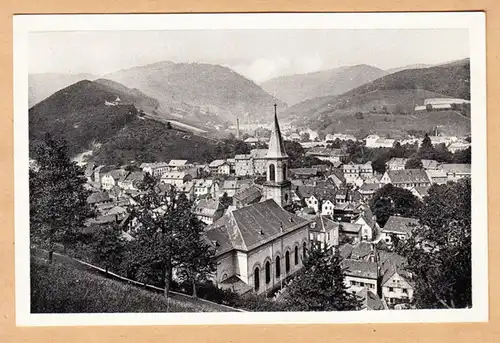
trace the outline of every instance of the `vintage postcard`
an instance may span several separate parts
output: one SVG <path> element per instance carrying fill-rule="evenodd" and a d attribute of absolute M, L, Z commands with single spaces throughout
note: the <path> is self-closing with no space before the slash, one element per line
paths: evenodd
<path fill-rule="evenodd" d="M 441 13 L 328 13 L 89 15 L 20 15 L 14 17 L 14 74 L 16 313 L 18 326 L 339 323 L 472 322 L 488 321 L 485 16 L 480 12 Z"/>

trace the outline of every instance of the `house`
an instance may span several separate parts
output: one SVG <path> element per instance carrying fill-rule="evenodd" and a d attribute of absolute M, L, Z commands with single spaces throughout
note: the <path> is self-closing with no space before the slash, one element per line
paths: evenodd
<path fill-rule="evenodd" d="M 404 170 L 405 168 L 405 166 L 408 160 L 407 158 L 400 158 L 392 157 L 386 164 L 386 166 L 388 170 Z"/>
<path fill-rule="evenodd" d="M 339 223 L 340 233 L 338 234 L 342 234 L 344 235 L 354 242 L 357 242 L 361 240 L 361 233 L 362 225 L 358 224 L 354 224 L 349 222 L 341 222 Z"/>
<path fill-rule="evenodd" d="M 185 195 L 186 197 L 189 201 L 193 201 L 194 199 L 194 182 L 192 181 L 186 181 L 186 182 L 182 184 L 183 185 L 177 187 L 178 192 Z"/>
<path fill-rule="evenodd" d="M 172 171 L 179 171 L 189 167 L 188 161 L 186 160 L 171 160 L 168 165 L 169 170 Z"/>
<path fill-rule="evenodd" d="M 470 178 L 471 176 L 471 164 L 441 164 L 440 169 L 441 170 L 446 173 L 447 177 L 447 181 L 457 181 L 463 178 Z"/>
<path fill-rule="evenodd" d="M 210 172 L 215 174 L 219 174 L 219 167 L 226 165 L 227 167 L 227 172 L 228 170 L 227 176 L 229 173 L 229 165 L 227 165 L 226 161 L 221 159 L 220 159 L 212 161 L 209 165 L 210 171 Z M 223 167 L 222 169 L 224 169 Z"/>
<path fill-rule="evenodd" d="M 393 148 L 395 141 L 396 143 L 395 139 L 391 139 L 383 138 L 377 135 L 370 135 L 365 138 L 365 146 L 368 148 Z"/>
<path fill-rule="evenodd" d="M 239 208 L 256 203 L 260 201 L 262 197 L 262 190 L 255 185 L 253 185 L 236 191 L 233 197 L 233 204 L 238 208 Z"/>
<path fill-rule="evenodd" d="M 145 163 L 141 164 L 142 171 L 145 173 L 149 173 L 151 175 L 155 177 L 160 177 L 166 172 L 170 170 L 169 168 L 169 164 L 167 163 L 161 162 L 157 162 L 155 163 Z"/>
<path fill-rule="evenodd" d="M 430 169 L 425 171 L 431 183 L 442 184 L 443 184 L 447 183 L 448 179 L 448 175 L 447 175 L 446 171 L 445 171 L 441 169 Z"/>
<path fill-rule="evenodd" d="M 328 161 L 332 163 L 337 162 L 344 162 L 348 159 L 348 154 L 341 149 L 328 148 L 324 147 L 318 147 L 320 146 L 311 148 L 306 152 L 306 156 L 312 156 L 324 161 Z"/>
<path fill-rule="evenodd" d="M 405 303 L 409 303 L 412 299 L 414 294 L 414 284 L 410 273 L 407 272 L 404 268 L 404 263 L 398 262 L 403 259 L 397 259 L 389 258 L 382 262 L 380 270 L 381 278 L 380 285 L 382 298 L 390 305 Z"/>
<path fill-rule="evenodd" d="M 253 157 L 249 154 L 240 154 L 235 156 L 235 174 L 238 176 L 253 176 L 254 174 L 252 158 Z"/>
<path fill-rule="evenodd" d="M 423 200 L 424 197 L 428 195 L 428 191 L 430 188 L 430 186 L 426 186 L 422 187 L 413 187 L 409 189 L 412 193 L 414 195 L 420 200 Z"/>
<path fill-rule="evenodd" d="M 375 261 L 371 261 L 348 259 L 342 260 L 342 267 L 345 268 L 344 275 L 344 281 L 349 290 L 350 291 L 356 293 L 360 291 L 365 288 L 373 292 L 377 292 L 378 288 L 378 280 L 379 276 L 378 269 L 378 265 Z"/>
<path fill-rule="evenodd" d="M 129 172 L 123 179 L 119 180 L 117 186 L 121 188 L 123 190 L 138 190 L 139 188 L 140 183 L 144 181 L 144 173 L 142 172 Z"/>
<path fill-rule="evenodd" d="M 266 173 L 268 163 L 266 157 L 267 153 L 267 149 L 251 149 L 250 154 L 252 159 L 253 167 L 254 172 L 253 170 L 254 175 L 262 175 Z"/>
<path fill-rule="evenodd" d="M 161 178 L 161 183 L 167 184 L 180 188 L 184 183 L 189 181 L 192 180 L 192 176 L 183 171 L 169 171 L 165 173 L 164 173 Z"/>
<path fill-rule="evenodd" d="M 121 179 L 125 177 L 128 172 L 124 170 L 120 169 L 114 169 L 104 174 L 101 179 L 101 185 L 102 189 L 109 190 L 118 185 L 118 183 Z"/>
<path fill-rule="evenodd" d="M 377 256 L 375 251 L 374 244 L 369 242 L 363 241 L 358 241 L 353 245 L 350 256 L 349 258 L 354 260 L 375 261 Z"/>
<path fill-rule="evenodd" d="M 365 182 L 357 189 L 358 192 L 361 196 L 362 200 L 366 202 L 370 201 L 373 196 L 378 189 L 380 189 L 383 185 L 379 183 L 369 183 Z"/>
<path fill-rule="evenodd" d="M 238 180 L 226 180 L 222 183 L 222 187 L 219 190 L 218 195 L 219 197 L 226 193 L 229 197 L 233 197 L 237 191 L 243 189 L 247 187 L 249 187 L 255 183 L 252 179 L 240 179 Z"/>
<path fill-rule="evenodd" d="M 193 179 L 194 185 L 194 193 L 195 197 L 199 198 L 200 197 L 211 196 L 209 197 L 215 198 L 214 181 L 211 179 Z"/>
<path fill-rule="evenodd" d="M 258 144 L 259 143 L 259 139 L 255 137 L 249 137 L 243 141 L 245 142 L 243 143 L 246 143 L 252 146 L 254 146 Z"/>
<path fill-rule="evenodd" d="M 236 160 L 233 158 L 229 158 L 225 160 L 229 167 L 229 175 L 231 175 L 235 174 L 235 168 Z"/>
<path fill-rule="evenodd" d="M 339 244 L 339 223 L 335 222 L 331 219 L 326 216 L 321 215 L 316 217 L 316 219 L 309 224 L 309 239 L 311 245 L 315 244 L 321 248 L 329 247 L 330 248 L 337 247 Z"/>
<path fill-rule="evenodd" d="M 347 202 L 345 203 L 336 203 L 334 208 L 334 212 L 333 216 L 336 221 L 350 223 L 355 220 L 358 216 L 360 212 L 357 205 L 355 203 Z M 358 234 L 361 235 L 360 231 Z"/>
<path fill-rule="evenodd" d="M 354 183 L 355 180 L 360 178 L 362 179 L 370 177 L 373 175 L 373 169 L 370 161 L 363 164 L 353 164 L 355 163 L 344 164 L 342 167 L 343 174 L 347 184 Z"/>
<path fill-rule="evenodd" d="M 289 276 L 293 275 L 302 268 L 302 260 L 309 245 L 308 227 L 309 221 L 286 211 L 273 198 L 261 202 L 230 211 L 208 227 L 206 235 L 216 249 L 215 259 L 217 268 L 214 282 L 221 288 L 230 289 L 241 294 L 252 290 L 258 294 L 267 292 L 280 287 Z"/>
<path fill-rule="evenodd" d="M 392 242 L 392 235 L 396 235 L 397 239 L 403 240 L 407 239 L 411 236 L 412 232 L 415 227 L 419 226 L 419 222 L 417 219 L 398 216 L 391 216 L 388 220 L 384 226 L 381 231 L 381 239 L 390 245 Z"/>
<path fill-rule="evenodd" d="M 348 134 L 334 133 L 336 134 L 327 134 L 325 137 L 325 141 L 334 141 L 338 139 L 341 141 L 351 141 L 356 142 L 357 140 L 354 135 Z"/>
<path fill-rule="evenodd" d="M 223 215 L 224 211 L 223 207 L 218 200 L 212 199 L 201 199 L 195 204 L 193 209 L 193 213 L 199 220 L 208 225 L 210 225 L 217 220 Z"/>
<path fill-rule="evenodd" d="M 302 179 L 307 178 L 314 178 L 318 176 L 320 171 L 316 168 L 293 168 L 289 170 L 291 176 L 294 177 Z"/>
<path fill-rule="evenodd" d="M 438 162 L 435 160 L 422 159 L 421 162 L 422 162 L 422 166 L 424 170 L 435 170 L 439 168 L 439 162 Z"/>
<path fill-rule="evenodd" d="M 458 151 L 465 150 L 471 147 L 471 143 L 467 142 L 453 142 L 448 146 L 448 150 L 453 153 L 457 152 Z"/>
<path fill-rule="evenodd" d="M 377 235 L 379 228 L 377 223 L 373 214 L 369 208 L 367 208 L 354 222 L 354 224 L 358 224 L 362 226 L 361 229 L 361 239 L 365 241 L 370 241 Z"/>
<path fill-rule="evenodd" d="M 380 181 L 383 184 L 392 184 L 396 187 L 404 188 L 409 189 L 412 187 L 421 187 L 430 186 L 431 182 L 428 177 L 426 171 L 419 169 L 407 169 L 403 170 L 390 170 L 386 171 Z"/>
<path fill-rule="evenodd" d="M 89 197 L 87 199 L 87 203 L 91 205 L 95 205 L 105 203 L 110 203 L 113 201 L 112 200 L 107 192 L 96 192 L 89 195 Z"/>
<path fill-rule="evenodd" d="M 335 195 L 336 191 L 333 187 L 303 186 L 297 189 L 298 196 L 303 200 L 306 206 L 312 209 L 317 213 L 321 213 L 323 215 L 329 215 L 333 214 L 333 212 L 335 201 Z"/>
<path fill-rule="evenodd" d="M 361 310 L 371 311 L 374 310 L 385 310 L 386 306 L 383 301 L 377 294 L 375 290 L 371 290 L 364 287 L 360 291 L 356 292 L 356 296 L 361 302 Z"/>
<path fill-rule="evenodd" d="M 331 169 L 331 170 L 327 178 L 327 180 L 329 180 L 334 184 L 336 188 L 340 188 L 341 186 L 345 185 L 346 181 L 342 170 L 333 168 L 335 169 Z"/>

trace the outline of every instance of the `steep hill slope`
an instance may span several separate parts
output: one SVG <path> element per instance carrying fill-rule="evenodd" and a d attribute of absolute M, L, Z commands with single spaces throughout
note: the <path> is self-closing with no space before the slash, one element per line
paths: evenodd
<path fill-rule="evenodd" d="M 208 117 L 212 121 L 227 121 L 234 122 L 236 117 L 242 118 L 247 112 L 255 119 L 263 117 L 264 112 L 272 111 L 272 104 L 277 103 L 281 106 L 286 106 L 282 102 L 274 98 L 253 82 L 228 68 L 216 65 L 197 63 L 175 63 L 166 61 L 153 64 L 131 68 L 106 75 L 105 78 L 113 80 L 131 88 L 137 88 L 149 96 L 156 98 L 160 102 L 159 115 L 175 116 L 179 118 L 197 119 L 201 122 L 206 122 Z"/>
<path fill-rule="evenodd" d="M 261 84 L 262 88 L 270 94 L 272 94 L 290 105 L 293 105 L 303 101 L 317 97 L 342 94 L 352 89 L 381 77 L 388 73 L 378 68 L 367 65 L 356 65 L 354 66 L 348 66 L 322 71 L 310 73 L 285 76 L 272 79 Z"/>
<path fill-rule="evenodd" d="M 57 91 L 77 82 L 83 80 L 92 80 L 96 78 L 96 76 L 91 74 L 75 74 L 53 73 L 41 73 L 37 74 L 31 74 L 28 76 L 29 94 L 29 108 L 51 95 Z"/>
<path fill-rule="evenodd" d="M 455 97 L 468 99 L 470 95 L 470 67 L 468 59 L 449 64 L 423 69 L 405 70 L 385 76 L 340 95 L 315 98 L 298 104 L 288 109 L 283 116 L 298 125 L 306 125 L 315 129 L 331 131 L 339 131 L 343 130 L 354 131 L 363 129 L 373 132 L 378 128 L 387 127 L 388 115 L 392 117 L 413 115 L 414 105 L 421 105 L 425 99 L 437 97 Z M 457 120 L 457 126 L 444 119 L 440 122 L 434 116 L 430 123 L 426 115 L 415 114 L 422 122 L 422 126 L 435 125 L 443 125 L 457 132 L 470 131 L 470 120 L 465 118 Z M 370 121 L 353 121 L 348 118 L 357 118 L 371 118 Z M 399 130 L 396 124 L 393 129 Z M 376 124 L 379 119 L 382 123 Z"/>

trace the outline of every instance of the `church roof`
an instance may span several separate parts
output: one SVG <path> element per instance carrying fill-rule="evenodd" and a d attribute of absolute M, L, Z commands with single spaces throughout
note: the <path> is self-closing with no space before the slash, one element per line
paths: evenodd
<path fill-rule="evenodd" d="M 280 130 L 276 109 L 276 104 L 275 106 L 274 121 L 274 125 L 272 131 L 269 143 L 269 148 L 266 157 L 269 158 L 287 158 L 288 156 L 286 153 L 282 137 Z"/>
<path fill-rule="evenodd" d="M 219 255 L 234 249 L 248 251 L 254 248 L 262 245 L 284 233 L 290 232 L 307 224 L 309 221 L 293 214 L 283 209 L 273 199 L 269 199 L 262 202 L 250 205 L 237 210 L 229 211 L 222 217 L 211 225 L 206 232 L 207 237 L 212 241 L 216 241 L 218 246 L 217 253 Z"/>

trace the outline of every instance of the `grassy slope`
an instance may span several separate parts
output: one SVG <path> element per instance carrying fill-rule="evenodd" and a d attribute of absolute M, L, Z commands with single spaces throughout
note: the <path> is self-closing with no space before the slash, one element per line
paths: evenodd
<path fill-rule="evenodd" d="M 221 309 L 196 299 L 173 297 L 168 302 L 163 296 L 149 292 L 145 290 L 116 281 L 63 264 L 56 263 L 49 265 L 44 261 L 34 258 L 31 262 L 31 313 L 102 313 L 135 312 L 213 312 Z"/>

